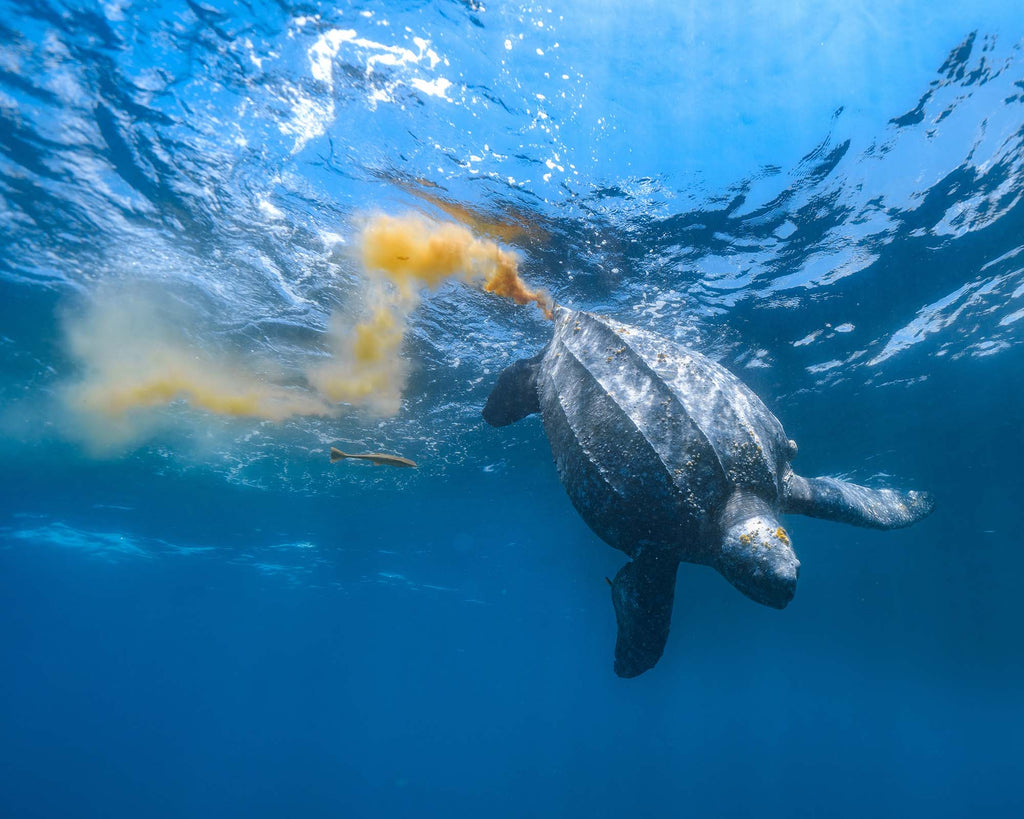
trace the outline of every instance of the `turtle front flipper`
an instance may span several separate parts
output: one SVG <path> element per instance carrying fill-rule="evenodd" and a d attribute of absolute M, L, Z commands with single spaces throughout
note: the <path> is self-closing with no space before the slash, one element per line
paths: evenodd
<path fill-rule="evenodd" d="M 726 504 L 719 521 L 722 540 L 720 548 L 715 554 L 713 565 L 736 588 L 755 601 L 779 609 L 784 608 L 794 596 L 800 565 L 786 532 L 779 523 L 771 507 L 761 498 L 747 491 L 736 490 Z"/>
<path fill-rule="evenodd" d="M 529 415 L 541 411 L 537 389 L 537 376 L 539 367 L 544 355 L 544 351 L 531 358 L 518 360 L 501 372 L 495 386 L 489 396 L 482 412 L 485 421 L 492 426 L 505 426 L 523 419 Z"/>
<path fill-rule="evenodd" d="M 888 529 L 906 527 L 924 518 L 934 510 L 934 500 L 925 492 L 867 488 L 828 477 L 806 479 L 792 473 L 786 478 L 783 505 L 784 511 L 865 527 Z"/>
<path fill-rule="evenodd" d="M 668 637 L 673 606 L 678 560 L 649 553 L 641 553 L 632 561 L 621 568 L 610 585 L 618 628 L 615 650 L 614 670 L 618 676 L 629 678 L 638 676 L 653 667 L 661 657 Z"/>

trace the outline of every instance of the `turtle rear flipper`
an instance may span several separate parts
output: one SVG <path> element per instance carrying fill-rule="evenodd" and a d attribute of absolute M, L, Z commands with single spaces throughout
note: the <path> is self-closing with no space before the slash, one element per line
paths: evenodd
<path fill-rule="evenodd" d="M 622 567 L 610 583 L 618 630 L 615 652 L 614 670 L 618 676 L 629 678 L 637 676 L 653 667 L 661 657 L 668 637 L 673 606 L 678 560 L 641 553 L 637 558 Z"/>
<path fill-rule="evenodd" d="M 909 526 L 930 514 L 934 509 L 934 501 L 929 493 L 916 491 L 902 491 L 887 489 L 873 489 L 827 477 L 808 479 L 792 474 L 786 480 L 782 511 L 872 528 L 891 529 Z"/>
<path fill-rule="evenodd" d="M 490 395 L 482 412 L 485 421 L 492 426 L 504 426 L 518 421 L 533 413 L 541 412 L 537 387 L 537 372 L 544 353 L 542 352 L 532 358 L 517 361 L 502 371 Z"/>

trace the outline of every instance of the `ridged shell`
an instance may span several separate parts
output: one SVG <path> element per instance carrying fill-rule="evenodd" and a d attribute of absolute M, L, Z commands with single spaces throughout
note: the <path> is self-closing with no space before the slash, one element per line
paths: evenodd
<path fill-rule="evenodd" d="M 540 368 L 538 384 L 543 419 L 559 474 L 573 502 L 588 524 L 610 544 L 634 556 L 640 548 L 679 549 L 681 559 L 700 561 L 700 553 L 716 524 L 720 509 L 736 485 L 749 488 L 776 505 L 780 459 L 786 450 L 786 438 L 780 423 L 753 392 L 714 361 L 659 336 L 588 313 L 557 309 L 555 331 Z"/>

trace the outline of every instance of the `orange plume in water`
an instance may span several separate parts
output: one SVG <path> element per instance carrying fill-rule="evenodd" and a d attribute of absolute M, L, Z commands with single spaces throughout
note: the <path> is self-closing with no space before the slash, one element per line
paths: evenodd
<path fill-rule="evenodd" d="M 197 363 L 174 370 L 144 374 L 136 373 L 131 376 L 134 380 L 118 383 L 116 375 L 112 381 L 93 384 L 79 391 L 77 397 L 82 408 L 90 412 L 119 416 L 131 410 L 169 404 L 179 400 L 198 408 L 219 415 L 239 417 L 253 417 L 279 421 L 295 415 L 329 415 L 333 411 L 328 405 L 312 396 L 290 391 L 280 386 L 259 382 L 253 374 L 236 371 L 218 371 L 220 365 L 201 369 Z"/>
<path fill-rule="evenodd" d="M 454 200 L 443 194 L 444 189 L 426 178 L 412 178 L 383 174 L 382 177 L 405 192 L 422 200 L 446 214 L 458 223 L 469 227 L 474 233 L 485 235 L 507 244 L 526 242 L 537 243 L 549 241 L 551 235 L 528 213 L 516 209 L 506 202 L 501 216 Z"/>
<path fill-rule="evenodd" d="M 513 300 L 516 304 L 523 305 L 534 303 L 541 309 L 547 319 L 553 319 L 552 303 L 548 295 L 542 291 L 529 289 L 518 274 L 515 257 L 502 251 L 502 256 L 494 271 L 487 279 L 484 284 L 484 290 Z"/>
<path fill-rule="evenodd" d="M 407 313 L 404 300 L 388 304 L 382 303 L 375 308 L 371 318 L 352 327 L 339 312 L 332 315 L 328 332 L 331 345 L 331 358 L 307 372 L 308 381 L 321 394 L 331 401 L 366 407 L 375 414 L 386 417 L 398 412 L 408 372 L 408 364 L 400 355 L 406 324 Z"/>
<path fill-rule="evenodd" d="M 98 289 L 87 309 L 69 318 L 65 328 L 68 350 L 80 367 L 80 377 L 59 391 L 65 407 L 73 412 L 75 434 L 83 438 L 95 452 L 113 451 L 153 433 L 160 424 L 154 415 L 141 412 L 180 402 L 216 415 L 257 418 L 280 421 L 292 416 L 337 414 L 337 409 L 306 389 L 283 387 L 249 363 L 223 353 L 215 355 L 195 343 L 183 329 L 190 321 L 179 309 L 173 310 L 175 320 L 170 322 L 166 306 L 153 294 L 105 285 Z"/>
<path fill-rule="evenodd" d="M 305 371 L 306 387 L 277 384 L 272 366 L 225 353 L 216 354 L 200 344 L 195 317 L 183 313 L 168 317 L 164 299 L 154 292 L 130 291 L 111 285 L 100 287 L 88 309 L 70 319 L 66 328 L 70 352 L 81 366 L 82 378 L 64 388 L 65 404 L 77 414 L 84 433 L 99 449 L 117 447 L 152 432 L 155 419 L 140 412 L 180 402 L 216 415 L 250 417 L 280 421 L 292 416 L 338 414 L 338 403 L 361 407 L 380 417 L 397 414 L 410 367 L 401 350 L 411 313 L 419 303 L 419 292 L 454 278 L 523 305 L 535 304 L 551 319 L 553 303 L 543 291 L 530 289 L 518 274 L 518 256 L 490 240 L 477 238 L 462 224 L 433 222 L 417 215 L 394 216 L 378 215 L 367 221 L 358 237 L 356 257 L 369 287 L 365 295 L 370 317 L 354 324 L 338 310 L 331 315 L 327 332 L 328 357 Z"/>
<path fill-rule="evenodd" d="M 522 305 L 534 303 L 543 311 L 546 317 L 551 318 L 551 302 L 546 293 L 528 288 L 518 273 L 518 257 L 492 241 L 478 239 L 464 226 L 452 223 L 435 223 L 414 215 L 398 217 L 378 215 L 367 224 L 360 238 L 363 265 L 369 273 L 383 275 L 407 295 L 416 284 L 434 287 L 449 279 L 456 278 L 471 283 L 481 282 L 485 291 L 509 298 Z"/>
<path fill-rule="evenodd" d="M 419 289 L 434 288 L 451 279 L 481 284 L 486 291 L 513 299 L 518 304 L 536 303 L 550 319 L 551 309 L 547 295 L 529 289 L 518 275 L 518 257 L 491 241 L 477 239 L 466 227 L 452 223 L 435 223 L 415 215 L 396 217 L 378 214 L 366 223 L 358 238 L 358 257 L 365 274 L 371 280 L 373 309 L 371 317 L 350 328 L 338 313 L 332 316 L 328 333 L 331 344 L 331 359 L 306 373 L 310 384 L 328 400 L 362 406 L 384 417 L 398 412 L 409 369 L 401 350 L 410 315 L 419 302 Z"/>

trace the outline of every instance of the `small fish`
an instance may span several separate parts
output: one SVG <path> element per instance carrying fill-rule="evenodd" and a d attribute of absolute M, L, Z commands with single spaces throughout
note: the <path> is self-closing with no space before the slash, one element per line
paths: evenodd
<path fill-rule="evenodd" d="M 343 452 L 335 447 L 331 447 L 330 454 L 331 464 L 343 459 L 349 458 L 365 460 L 369 461 L 375 465 L 384 465 L 400 467 L 416 467 L 417 465 L 414 461 L 400 456 L 379 453 L 349 454 Z"/>

